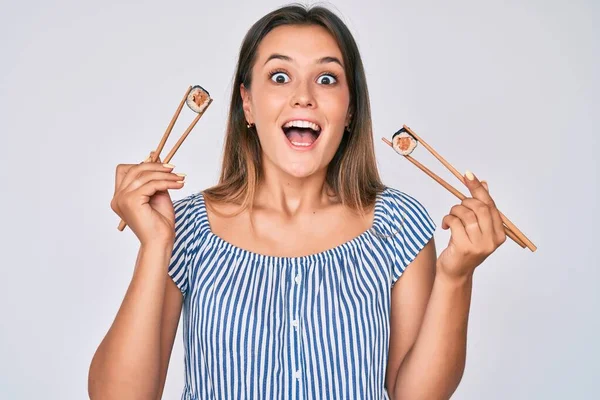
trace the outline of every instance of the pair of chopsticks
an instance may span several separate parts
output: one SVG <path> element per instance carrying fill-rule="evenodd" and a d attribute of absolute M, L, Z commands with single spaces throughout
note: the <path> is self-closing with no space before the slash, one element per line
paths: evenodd
<path fill-rule="evenodd" d="M 503 213 L 499 211 L 502 220 L 504 224 L 505 233 L 509 237 L 523 248 L 527 247 L 533 252 L 535 252 L 537 248 Z M 431 153 L 455 176 L 466 186 L 465 180 L 460 172 L 449 163 L 421 138 L 407 126 L 403 125 L 404 129 L 417 140 L 418 143 L 421 144 Z M 462 193 L 445 181 L 409 155 L 404 155 L 404 157 L 444 187 L 462 201 L 467 197 Z M 393 148 L 393 144 L 387 138 L 381 138 L 384 142 Z"/>
<path fill-rule="evenodd" d="M 157 162 L 169 136 L 179 116 L 188 96 L 192 89 L 192 86 L 189 86 L 170 122 L 158 146 L 154 152 L 154 154 L 147 158 L 144 162 Z M 195 126 L 213 100 L 212 98 L 209 98 L 208 102 L 205 108 L 200 112 L 197 115 L 182 135 L 162 162 L 168 164 L 184 141 Z M 121 219 L 118 229 L 119 231 L 123 231 L 127 224 Z"/>

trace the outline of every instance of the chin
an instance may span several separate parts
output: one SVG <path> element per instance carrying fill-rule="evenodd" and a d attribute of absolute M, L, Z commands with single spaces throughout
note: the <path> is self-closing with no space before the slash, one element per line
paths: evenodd
<path fill-rule="evenodd" d="M 307 178 L 320 173 L 327 168 L 327 163 L 323 164 L 327 156 L 321 152 L 327 149 L 328 141 L 318 141 L 320 146 L 317 148 L 313 148 L 307 151 L 297 151 L 291 148 L 286 136 L 282 138 L 288 143 L 278 142 L 265 144 L 267 148 L 263 148 L 262 157 L 265 162 L 263 167 L 278 171 L 291 177 L 298 179 Z M 335 150 L 331 149 L 331 157 L 333 157 Z"/>
<path fill-rule="evenodd" d="M 309 165 L 305 162 L 298 162 L 296 163 L 292 163 L 284 167 L 280 167 L 284 172 L 291 176 L 295 178 L 307 178 L 313 175 L 320 170 L 314 166 Z"/>

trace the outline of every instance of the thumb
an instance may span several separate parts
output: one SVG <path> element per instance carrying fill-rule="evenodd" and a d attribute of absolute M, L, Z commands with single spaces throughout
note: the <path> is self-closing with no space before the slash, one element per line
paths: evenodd
<path fill-rule="evenodd" d="M 145 162 L 150 162 L 155 155 L 156 152 L 155 151 L 151 151 L 150 154 L 147 159 L 143 161 Z M 162 162 L 160 158 L 161 157 L 157 157 L 157 158 L 156 162 L 160 163 Z"/>
<path fill-rule="evenodd" d="M 162 163 L 161 157 L 159 156 L 155 156 L 155 151 L 152 151 L 151 153 L 152 157 L 156 157 L 156 162 L 161 163 Z"/>
<path fill-rule="evenodd" d="M 482 182 L 481 180 L 481 184 L 485 187 L 486 191 L 490 192 L 489 191 L 489 190 L 488 186 L 487 181 L 483 180 Z"/>

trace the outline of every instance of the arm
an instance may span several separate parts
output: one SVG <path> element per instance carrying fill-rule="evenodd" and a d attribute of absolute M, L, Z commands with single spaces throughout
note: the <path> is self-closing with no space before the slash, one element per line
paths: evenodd
<path fill-rule="evenodd" d="M 442 230 L 451 229 L 451 237 L 447 248 L 436 258 L 433 246 L 426 245 L 427 251 L 422 258 L 420 253 L 413 261 L 413 272 L 405 278 L 400 289 L 414 285 L 424 286 L 422 282 L 430 282 L 429 271 L 434 270 L 435 276 L 429 299 L 417 337 L 401 360 L 396 375 L 392 388 L 392 397 L 396 399 L 448 399 L 455 391 L 461 379 L 465 367 L 467 327 L 471 298 L 474 269 L 507 240 L 501 216 L 488 192 L 488 184 L 484 185 L 468 170 L 464 180 L 473 197 L 463 199 L 460 205 L 454 205 L 442 221 Z M 392 307 L 400 307 L 400 315 L 394 323 L 395 334 L 399 334 L 398 328 L 406 318 L 405 313 L 406 306 L 400 301 L 402 293 L 392 295 Z M 425 289 L 416 294 L 421 301 L 427 294 Z M 406 323 L 415 325 L 419 318 L 413 316 L 414 320 Z M 403 339 L 405 349 L 412 338 Z"/>
<path fill-rule="evenodd" d="M 95 353 L 90 366 L 88 381 L 88 391 L 91 399 L 145 399 L 156 398 L 161 391 L 168 362 L 167 357 L 170 353 L 178 321 L 174 316 L 179 314 L 181 309 L 181 294 L 177 288 L 177 292 L 168 284 L 167 267 L 171 256 L 172 246 L 152 246 L 140 247 L 132 280 L 119 310 L 111 327 Z"/>
<path fill-rule="evenodd" d="M 451 279 L 442 273 L 436 272 L 428 303 L 425 309 L 418 335 L 400 363 L 393 385 L 392 399 L 449 399 L 460 383 L 465 368 L 467 327 L 471 296 L 472 276 L 465 277 L 463 280 Z M 429 249 L 422 259 L 416 258 L 413 262 L 413 275 L 407 276 L 402 278 L 404 286 L 418 285 L 419 275 L 422 281 L 431 282 L 431 270 L 436 271 L 435 250 Z M 419 299 L 426 297 L 426 291 L 421 291 Z M 404 340 L 404 348 L 408 347 L 407 342 L 410 338 Z"/>
<path fill-rule="evenodd" d="M 161 333 L 160 346 L 161 350 L 160 367 L 160 375 L 159 390 L 156 399 L 160 400 L 162 397 L 172 350 L 181 312 L 183 297 L 181 292 L 172 279 L 168 278 L 166 286 L 161 326 Z"/>
<path fill-rule="evenodd" d="M 446 279 L 443 274 L 436 273 L 436 252 L 433 237 L 407 268 L 392 290 L 391 332 L 389 358 L 386 376 L 386 385 L 392 399 L 448 399 L 459 384 L 465 364 L 467 320 L 470 302 L 471 287 L 470 280 L 461 283 Z"/>
<path fill-rule="evenodd" d="M 431 294 L 435 277 L 435 244 L 433 236 L 407 267 L 392 289 L 391 296 L 390 337 L 388 360 L 386 375 L 386 387 L 390 397 L 394 398 L 393 395 L 399 368 L 408 352 L 415 342 L 418 335 Z"/>

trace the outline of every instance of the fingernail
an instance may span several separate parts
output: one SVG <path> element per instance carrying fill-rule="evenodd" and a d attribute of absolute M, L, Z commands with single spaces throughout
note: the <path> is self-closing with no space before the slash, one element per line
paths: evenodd
<path fill-rule="evenodd" d="M 474 179 L 474 176 L 472 172 L 468 170 L 467 169 L 465 174 L 467 178 L 471 181 L 475 180 Z"/>
<path fill-rule="evenodd" d="M 175 168 L 175 166 L 170 164 L 165 163 L 165 164 L 162 165 L 167 168 L 173 168 L 171 169 Z"/>
<path fill-rule="evenodd" d="M 184 179 L 187 175 L 188 174 L 182 173 L 176 173 L 177 176 L 184 177 Z"/>

